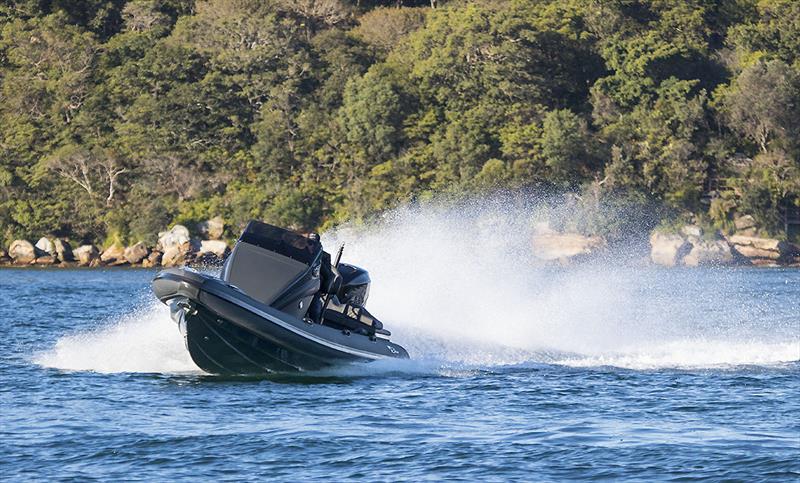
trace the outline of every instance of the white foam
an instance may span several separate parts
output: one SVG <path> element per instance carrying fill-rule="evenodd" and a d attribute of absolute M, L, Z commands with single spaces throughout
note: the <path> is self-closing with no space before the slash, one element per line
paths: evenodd
<path fill-rule="evenodd" d="M 323 236 L 326 247 L 347 241 L 344 260 L 368 268 L 373 279 L 369 308 L 393 331 L 393 339 L 407 348 L 413 357 L 478 367 L 491 367 L 536 362 L 584 366 L 609 365 L 635 369 L 716 367 L 722 365 L 771 365 L 800 360 L 800 332 L 795 314 L 800 312 L 800 302 L 794 301 L 795 307 L 766 303 L 741 289 L 750 281 L 742 271 L 670 271 L 620 265 L 609 261 L 566 269 L 544 268 L 531 263 L 532 213 L 507 207 L 447 209 L 429 207 L 420 211 L 400 210 L 386 217 L 381 223 L 360 229 L 346 227 Z"/>
<path fill-rule="evenodd" d="M 535 363 L 558 364 L 579 367 L 608 365 L 634 369 L 691 368 L 749 365 L 773 365 L 800 360 L 800 332 L 796 315 L 800 310 L 800 300 L 772 302 L 761 293 L 748 290 L 748 272 L 733 270 L 661 271 L 606 262 L 565 269 L 540 268 L 530 263 L 532 212 L 508 207 L 447 209 L 431 206 L 421 210 L 398 210 L 377 224 L 358 229 L 344 227 L 323 236 L 324 245 L 332 252 L 340 240 L 348 242 L 343 260 L 368 268 L 373 282 L 368 307 L 393 333 L 392 340 L 408 348 L 414 362 L 397 361 L 336 369 L 333 374 L 375 374 L 388 372 L 454 374 L 501 366 Z M 62 337 L 53 349 L 35 358 L 40 365 L 62 369 L 104 372 L 197 372 L 165 307 L 155 302 L 100 329 Z"/>
<path fill-rule="evenodd" d="M 74 371 L 92 371 L 102 373 L 196 373 L 200 371 L 192 361 L 184 345 L 182 337 L 175 323 L 170 319 L 167 307 L 155 302 L 115 322 L 95 330 L 64 336 L 58 340 L 54 348 L 35 357 L 35 362 L 41 366 Z"/>
<path fill-rule="evenodd" d="M 611 366 L 639 370 L 670 368 L 683 369 L 726 368 L 744 366 L 778 366 L 800 360 L 800 342 L 775 343 L 753 342 L 748 343 L 700 340 L 684 340 L 651 345 L 619 353 L 611 353 L 585 357 L 568 357 L 556 360 L 555 363 L 575 367 Z"/>

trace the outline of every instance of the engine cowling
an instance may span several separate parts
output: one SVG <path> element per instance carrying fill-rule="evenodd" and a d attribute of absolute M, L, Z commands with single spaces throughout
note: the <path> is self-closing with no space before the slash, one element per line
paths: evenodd
<path fill-rule="evenodd" d="M 371 280 L 368 273 L 365 269 L 352 265 L 341 262 L 337 268 L 342 278 L 342 284 L 337 294 L 340 303 L 364 307 L 368 299 Z"/>

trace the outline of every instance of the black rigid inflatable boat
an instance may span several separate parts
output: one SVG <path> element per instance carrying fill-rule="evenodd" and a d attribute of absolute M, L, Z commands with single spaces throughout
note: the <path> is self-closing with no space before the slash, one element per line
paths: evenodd
<path fill-rule="evenodd" d="M 408 358 L 407 350 L 389 340 L 390 332 L 364 308 L 369 293 L 370 275 L 361 268 L 339 262 L 341 247 L 335 261 L 323 249 L 317 235 L 306 236 L 257 221 L 250 221 L 225 262 L 220 279 L 187 268 L 162 270 L 153 280 L 152 288 L 156 296 L 170 307 L 171 317 L 178 323 L 191 357 L 200 368 L 212 374 L 256 374 L 315 370 L 344 363 L 391 358 Z"/>

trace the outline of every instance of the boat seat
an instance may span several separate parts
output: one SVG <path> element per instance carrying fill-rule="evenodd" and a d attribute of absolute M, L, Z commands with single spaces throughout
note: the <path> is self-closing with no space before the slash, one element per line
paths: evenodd
<path fill-rule="evenodd" d="M 383 328 L 382 322 L 373 317 L 364 307 L 355 307 L 348 305 L 339 305 L 336 299 L 331 304 L 330 308 L 325 310 L 324 319 L 325 320 L 348 329 L 365 333 L 369 335 L 374 334 L 380 334 L 390 336 L 391 332 Z"/>

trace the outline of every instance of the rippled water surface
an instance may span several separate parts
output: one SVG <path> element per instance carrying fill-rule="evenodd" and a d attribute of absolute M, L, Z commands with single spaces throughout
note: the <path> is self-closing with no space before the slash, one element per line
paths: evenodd
<path fill-rule="evenodd" d="M 471 278 L 456 271 L 445 281 L 432 275 L 395 272 L 365 245 L 349 253 L 373 271 L 372 311 L 385 319 L 395 341 L 407 347 L 413 360 L 340 368 L 323 373 L 235 379 L 202 375 L 189 360 L 176 327 L 147 291 L 154 272 L 143 270 L 0 270 L 0 473 L 11 480 L 83 478 L 165 480 L 171 479 L 400 480 L 441 479 L 482 480 L 554 480 L 595 478 L 644 480 L 698 477 L 786 481 L 800 476 L 800 270 L 679 270 L 584 268 L 509 275 L 514 267 L 497 263 L 489 276 L 483 271 L 485 290 L 475 290 Z"/>

